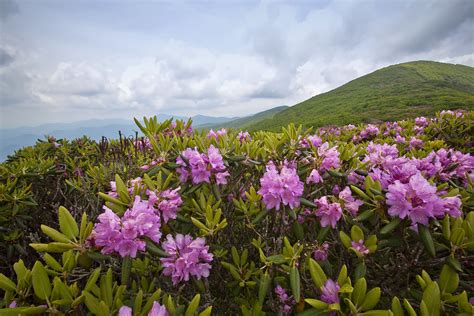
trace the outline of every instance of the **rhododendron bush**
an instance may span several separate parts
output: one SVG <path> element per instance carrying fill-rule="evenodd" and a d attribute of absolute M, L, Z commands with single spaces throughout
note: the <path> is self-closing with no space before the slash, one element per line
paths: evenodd
<path fill-rule="evenodd" d="M 192 131 L 191 122 L 157 122 L 156 118 L 136 122 L 144 137 L 95 142 L 85 138 L 72 141 L 52 139 L 19 151 L 2 164 L 1 209 L 3 264 L 0 285 L 3 295 L 0 305 L 0 315 L 35 314 L 166 315 L 472 315 L 474 311 L 474 199 L 473 112 L 443 111 L 435 117 L 367 125 L 320 128 L 315 130 L 290 125 L 279 133 L 224 130 Z"/>

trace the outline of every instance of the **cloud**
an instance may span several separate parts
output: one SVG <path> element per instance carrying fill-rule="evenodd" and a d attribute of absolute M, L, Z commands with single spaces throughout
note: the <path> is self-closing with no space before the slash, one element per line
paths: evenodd
<path fill-rule="evenodd" d="M 4 0 L 0 1 L 0 21 L 5 20 L 12 15 L 17 14 L 20 12 L 18 4 L 15 1 L 11 0 Z"/>
<path fill-rule="evenodd" d="M 353 79 L 390 64 L 422 59 L 474 65 L 474 2 L 469 0 L 437 1 L 355 1 L 279 2 L 267 1 L 229 5 L 202 3 L 196 6 L 151 3 L 139 9 L 124 2 L 110 10 L 109 4 L 84 5 L 79 2 L 70 7 L 58 7 L 55 2 L 40 5 L 33 2 L 21 2 L 21 12 L 15 2 L 2 0 L 0 9 L 2 22 L 8 32 L 0 44 L 0 106 L 13 124 L 23 109 L 30 111 L 27 120 L 63 120 L 84 119 L 91 115 L 128 118 L 135 116 L 156 114 L 160 112 L 181 115 L 207 114 L 212 115 L 246 115 L 284 104 L 292 105 L 318 94 L 335 88 Z M 118 14 L 124 19 L 115 23 Z"/>

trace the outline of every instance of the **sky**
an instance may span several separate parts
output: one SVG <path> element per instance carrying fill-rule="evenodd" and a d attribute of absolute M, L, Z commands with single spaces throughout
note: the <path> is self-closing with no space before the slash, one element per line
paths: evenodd
<path fill-rule="evenodd" d="M 163 113 L 177 115 L 245 116 L 280 105 L 293 105 L 317 94 L 331 90 L 351 80 L 388 65 L 415 60 L 433 60 L 474 66 L 474 0 L 385 0 L 243 1 L 142 1 L 0 0 L 0 124 L 5 128 L 56 122 L 69 122 L 88 119 L 131 118 Z"/>

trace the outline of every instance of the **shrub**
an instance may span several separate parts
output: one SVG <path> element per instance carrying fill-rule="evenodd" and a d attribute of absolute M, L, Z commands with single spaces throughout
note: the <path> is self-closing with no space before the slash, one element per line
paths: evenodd
<path fill-rule="evenodd" d="M 224 131 L 209 134 L 205 131 L 192 131 L 190 122 L 157 122 L 156 118 L 136 122 L 145 138 L 96 143 L 87 139 L 41 143 L 18 152 L 1 165 L 2 175 L 0 220 L 9 226 L 1 231 L 2 247 L 24 249 L 16 255 L 2 255 L 6 267 L 0 275 L 0 287 L 4 293 L 0 306 L 0 315 L 49 313 L 53 314 L 188 315 L 232 314 L 253 315 L 405 315 L 473 314 L 474 309 L 468 296 L 472 291 L 472 258 L 474 250 L 474 226 L 472 132 L 474 112 L 440 112 L 436 117 L 369 125 L 322 128 L 314 132 L 290 125 L 279 133 L 257 132 L 250 136 L 244 132 Z M 22 234 L 22 226 L 31 231 Z"/>

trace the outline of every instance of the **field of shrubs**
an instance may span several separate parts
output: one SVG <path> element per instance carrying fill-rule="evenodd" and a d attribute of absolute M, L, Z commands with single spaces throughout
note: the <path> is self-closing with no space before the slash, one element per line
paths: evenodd
<path fill-rule="evenodd" d="M 190 121 L 167 121 L 160 123 L 154 118 L 135 121 L 142 134 L 97 142 L 89 139 L 58 140 L 51 137 L 18 151 L 0 165 L 0 315 L 246 315 L 472 315 L 474 311 L 474 112 L 444 111 L 431 118 L 419 117 L 414 120 L 304 130 L 291 124 L 280 132 L 210 131 L 193 131 Z"/>

